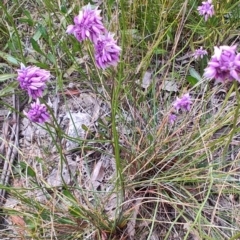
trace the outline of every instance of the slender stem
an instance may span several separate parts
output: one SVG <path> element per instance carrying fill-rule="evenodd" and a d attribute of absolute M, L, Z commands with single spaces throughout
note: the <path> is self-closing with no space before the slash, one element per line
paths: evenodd
<path fill-rule="evenodd" d="M 113 79 L 112 91 L 111 108 L 111 112 L 112 134 L 113 144 L 117 174 L 116 189 L 117 187 L 117 195 L 119 192 L 120 196 L 119 198 L 118 196 L 118 206 L 121 206 L 122 202 L 123 202 L 125 197 L 124 182 L 123 174 L 122 161 L 120 155 L 120 151 L 119 134 L 117 128 L 116 117 L 119 107 L 119 97 L 122 84 L 124 77 L 124 71 L 123 67 L 124 65 L 121 58 L 121 60 L 118 68 L 117 77 Z M 121 15 L 120 21 L 123 29 L 121 36 L 121 44 L 122 50 L 123 52 L 125 37 L 125 32 L 124 30 L 126 29 L 125 22 L 125 17 L 123 9 L 124 9 L 124 1 L 122 0 L 120 2 L 120 6 L 122 10 Z M 121 220 L 122 211 L 120 209 L 118 219 Z"/>
<path fill-rule="evenodd" d="M 234 117 L 233 122 L 232 130 L 230 134 L 229 138 L 224 148 L 223 152 L 223 156 L 224 160 L 223 158 L 224 161 L 230 144 L 235 133 L 237 129 L 237 122 L 239 113 L 240 105 L 240 96 L 237 83 L 238 82 L 234 81 L 234 87 L 236 92 L 237 100 L 236 99 L 237 103 L 237 107 L 236 108 Z"/>
<path fill-rule="evenodd" d="M 121 85 L 119 81 L 116 82 L 118 83 L 113 83 L 112 98 L 111 104 L 112 112 L 111 116 L 112 130 L 113 143 L 115 159 L 116 163 L 117 175 L 117 188 L 118 188 L 120 184 L 121 187 L 120 192 L 121 190 L 121 195 L 122 201 L 124 198 L 124 194 L 125 196 L 124 189 L 124 181 L 122 173 L 122 163 L 120 155 L 120 150 L 119 135 L 117 130 L 116 117 L 118 106 L 119 96 L 119 92 Z"/>

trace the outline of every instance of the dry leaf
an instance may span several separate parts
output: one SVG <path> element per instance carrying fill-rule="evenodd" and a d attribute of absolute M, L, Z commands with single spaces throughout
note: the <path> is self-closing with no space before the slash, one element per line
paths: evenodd
<path fill-rule="evenodd" d="M 25 222 L 22 217 L 14 215 L 11 215 L 10 218 L 13 224 L 13 225 L 17 225 L 18 227 L 19 228 L 15 228 L 18 233 L 21 237 L 23 237 L 25 230 Z"/>
<path fill-rule="evenodd" d="M 147 89 L 151 83 L 152 81 L 152 73 L 148 71 L 146 71 L 143 77 L 141 85 L 142 88 Z"/>
<path fill-rule="evenodd" d="M 8 197 L 6 200 L 5 205 L 4 203 L 4 208 L 10 208 L 15 209 L 16 207 L 20 202 L 20 201 L 14 198 Z"/>
<path fill-rule="evenodd" d="M 98 161 L 94 168 L 92 173 L 91 176 L 88 188 L 91 189 L 96 190 L 100 185 L 103 179 L 104 175 L 104 168 L 102 162 L 103 161 Z"/>
<path fill-rule="evenodd" d="M 67 89 L 67 90 L 61 93 L 62 94 L 67 96 L 80 95 L 81 91 L 77 89 L 71 90 Z"/>
<path fill-rule="evenodd" d="M 77 166 L 77 163 L 68 159 L 68 168 L 64 162 L 62 169 L 62 174 L 61 172 L 61 168 L 60 163 L 57 170 L 57 168 L 53 169 L 53 170 L 49 176 L 48 177 L 47 182 L 50 186 L 55 187 L 63 186 L 62 185 L 63 179 L 65 183 L 65 184 L 69 184 L 71 182 L 72 178 L 75 174 Z"/>
<path fill-rule="evenodd" d="M 139 211 L 140 205 L 142 201 L 141 199 L 138 199 L 134 205 L 135 205 L 135 207 L 131 218 L 127 225 L 127 231 L 128 235 L 130 238 L 130 240 L 134 240 L 135 232 L 136 219 Z"/>
<path fill-rule="evenodd" d="M 67 133 L 70 137 L 75 138 L 80 138 L 84 139 L 85 137 L 85 131 L 82 127 L 82 125 L 89 127 L 91 123 L 91 116 L 88 114 L 80 112 L 76 113 L 69 113 L 64 117 L 67 118 L 71 121 L 69 121 L 68 131 Z M 78 142 L 74 141 L 67 140 L 66 142 L 66 146 L 67 150 L 70 150 L 75 148 L 79 146 Z"/>
<path fill-rule="evenodd" d="M 163 85 L 162 89 L 166 91 L 172 92 L 176 92 L 178 91 L 178 87 L 176 81 L 171 81 L 165 80 L 163 84 Z"/>
<path fill-rule="evenodd" d="M 11 216 L 10 217 L 10 218 L 13 224 L 18 225 L 16 226 L 24 227 L 25 226 L 25 222 L 22 217 L 13 215 Z"/>

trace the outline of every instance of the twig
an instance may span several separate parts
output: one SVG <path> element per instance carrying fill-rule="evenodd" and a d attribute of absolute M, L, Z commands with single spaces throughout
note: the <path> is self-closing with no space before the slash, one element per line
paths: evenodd
<path fill-rule="evenodd" d="M 2 141 L 0 148 L 0 162 L 1 164 L 4 160 L 3 156 L 5 155 L 5 150 L 7 139 L 8 132 L 9 128 L 9 121 L 4 121 L 2 129 L 3 134 Z"/>
<path fill-rule="evenodd" d="M 8 148 L 7 153 L 5 159 L 4 166 L 2 171 L 1 178 L 0 182 L 5 186 L 9 183 L 10 174 L 12 169 L 12 165 L 15 158 L 17 154 L 17 151 L 19 143 L 19 99 L 14 92 L 13 97 L 13 107 L 17 111 L 13 112 L 13 118 L 12 122 L 13 124 L 11 130 L 11 135 L 8 144 Z M 6 189 L 0 189 L 0 207 L 3 203 L 5 198 Z"/>

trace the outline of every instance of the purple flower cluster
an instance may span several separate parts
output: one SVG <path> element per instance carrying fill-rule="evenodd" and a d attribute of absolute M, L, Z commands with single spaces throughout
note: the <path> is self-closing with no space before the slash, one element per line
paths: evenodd
<path fill-rule="evenodd" d="M 169 118 L 168 119 L 169 123 L 173 125 L 177 118 L 178 117 L 174 114 L 170 113 Z"/>
<path fill-rule="evenodd" d="M 173 107 L 178 111 L 179 109 L 189 111 L 192 103 L 189 93 L 184 94 L 181 98 L 179 98 L 177 96 L 177 98 L 173 104 Z"/>
<path fill-rule="evenodd" d="M 39 99 L 37 99 L 36 102 L 32 103 L 31 105 L 31 109 L 26 114 L 29 119 L 33 122 L 39 123 L 41 124 L 47 122 L 50 118 L 49 114 L 45 105 L 40 103 Z"/>
<path fill-rule="evenodd" d="M 89 4 L 81 9 L 83 10 L 79 12 L 79 15 L 74 17 L 74 25 L 69 25 L 66 32 L 69 34 L 73 34 L 79 42 L 88 39 L 95 43 L 97 40 L 98 36 L 106 31 L 104 26 L 102 22 L 102 18 L 100 16 L 100 12 L 102 11 L 96 9 L 92 9 L 90 4 Z"/>
<path fill-rule="evenodd" d="M 116 40 L 113 39 L 113 34 L 108 33 L 104 26 L 102 22 L 102 18 L 100 16 L 101 11 L 96 8 L 92 10 L 92 7 L 89 3 L 87 6 L 83 7 L 78 16 L 74 17 L 74 24 L 67 27 L 67 34 L 73 34 L 79 42 L 88 39 L 92 42 L 94 46 L 96 66 L 100 68 L 104 69 L 110 66 L 116 66 L 119 61 L 121 49 L 116 43 Z"/>
<path fill-rule="evenodd" d="M 100 35 L 96 43 L 95 44 L 95 55 L 96 63 L 98 67 L 104 69 L 111 65 L 114 66 L 116 66 L 119 60 L 119 53 L 121 50 L 122 49 L 118 46 L 117 46 L 116 42 L 113 38 L 113 34 L 108 33 L 104 35 Z"/>
<path fill-rule="evenodd" d="M 189 93 L 184 94 L 181 98 L 176 97 L 178 98 L 173 102 L 173 105 L 174 109 L 178 112 L 181 108 L 181 110 L 190 111 L 191 105 L 192 105 L 192 101 L 190 96 Z M 168 117 L 168 122 L 169 120 L 170 124 L 174 124 L 175 120 L 176 122 L 177 116 L 175 114 L 171 113 L 170 114 Z"/>
<path fill-rule="evenodd" d="M 43 97 L 43 91 L 44 91 L 46 87 L 46 83 L 50 78 L 50 72 L 35 66 L 33 66 L 25 67 L 21 62 L 21 67 L 17 70 L 18 74 L 17 80 L 18 80 L 21 88 L 27 92 L 29 96 L 36 100 L 37 101 L 31 104 L 31 108 L 28 113 L 26 113 L 27 117 L 32 121 L 38 123 L 43 123 L 49 120 L 50 116 L 49 115 L 46 107 L 44 104 L 40 104 L 39 97 Z"/>
<path fill-rule="evenodd" d="M 203 1 L 201 6 L 200 6 L 196 9 L 199 11 L 199 15 L 204 16 L 205 21 L 207 21 L 208 18 L 213 16 L 214 14 L 214 5 L 212 4 L 212 0 L 206 0 L 208 1 Z"/>
<path fill-rule="evenodd" d="M 219 82 L 223 82 L 236 80 L 240 82 L 240 53 L 237 53 L 237 46 L 235 45 L 233 46 L 226 46 L 214 47 L 214 54 L 209 62 L 207 68 L 205 68 L 204 72 L 204 76 L 208 79 L 214 79 Z"/>
<path fill-rule="evenodd" d="M 18 74 L 17 80 L 18 80 L 22 89 L 27 91 L 29 95 L 30 96 L 34 99 L 39 98 L 37 97 L 42 97 L 44 89 L 45 89 L 46 85 L 46 80 L 47 82 L 50 78 L 50 72 L 39 68 L 35 66 L 32 66 L 26 67 L 22 64 L 21 63 L 21 68 L 17 70 Z"/>
<path fill-rule="evenodd" d="M 196 59 L 201 58 L 202 59 L 204 55 L 207 55 L 208 54 L 206 50 L 204 49 L 203 48 L 203 47 L 198 48 L 200 49 L 195 50 L 194 54 L 194 58 Z"/>

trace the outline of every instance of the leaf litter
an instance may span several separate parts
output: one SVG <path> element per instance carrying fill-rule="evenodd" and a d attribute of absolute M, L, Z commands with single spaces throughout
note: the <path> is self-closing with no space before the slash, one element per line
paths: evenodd
<path fill-rule="evenodd" d="M 89 191 L 88 197 L 92 204 L 96 204 L 94 199 L 97 192 L 99 191 L 98 197 L 103 201 L 108 199 L 105 210 L 108 215 L 113 217 L 116 207 L 116 195 L 112 195 L 114 178 L 116 174 L 115 168 L 115 162 L 112 153 L 112 147 L 109 143 L 104 146 L 105 151 L 102 151 L 101 146 L 97 146 L 96 143 L 89 141 L 89 132 L 94 135 L 99 133 L 96 126 L 96 121 L 101 118 L 105 119 L 110 114 L 109 106 L 89 91 L 81 93 L 78 97 L 67 97 L 66 103 L 60 98 L 56 119 L 66 136 L 62 139 L 61 144 L 65 153 L 66 151 L 65 159 L 61 159 L 56 148 L 56 142 L 57 136 L 51 128 L 52 136 L 50 136 L 46 127 L 31 122 L 26 118 L 22 118 L 20 124 L 20 150 L 22 154 L 19 159 L 19 164 L 24 161 L 25 165 L 30 167 L 40 181 L 45 181 L 49 187 L 61 189 L 65 185 L 72 186 L 77 184 Z M 27 195 L 42 203 L 46 203 L 47 199 L 41 189 L 28 192 Z M 21 187 L 28 188 L 32 186 L 31 176 L 26 172 L 24 178 L 18 180 L 22 182 Z M 15 224 L 23 226 L 23 222 L 18 216 L 10 217 Z M 11 201 L 15 202 L 15 199 L 10 197 L 4 207 L 15 209 L 15 205 L 10 204 Z M 85 203 L 81 193 L 74 190 L 75 195 L 79 197 L 79 201 Z M 94 150 L 84 150 L 87 144 L 92 149 L 99 149 L 98 153 Z M 50 97 L 49 102 L 55 102 L 54 97 Z M 83 143 L 86 139 L 90 143 Z"/>
<path fill-rule="evenodd" d="M 81 150 L 81 141 L 89 138 L 88 131 L 98 131 L 95 121 L 104 115 L 108 117 L 109 111 L 109 104 L 104 103 L 102 108 L 100 99 L 95 98 L 91 92 L 81 93 L 77 89 L 75 93 L 70 91 L 69 95 L 72 95 L 72 99 L 68 99 L 65 106 L 60 103 L 60 110 L 56 117 L 62 128 L 69 137 L 80 141 L 72 141 L 68 138 L 64 139 L 64 148 L 69 155 L 65 158 L 66 162 L 62 162 L 56 154 L 56 150 L 55 146 L 45 130 L 36 125 L 32 124 L 26 121 L 21 129 L 21 146 L 22 160 L 26 161 L 34 170 L 38 172 L 40 178 L 47 180 L 48 184 L 52 186 L 59 187 L 63 185 L 63 181 L 70 186 L 76 177 L 78 182 L 82 184 L 83 188 L 90 190 L 106 189 L 111 193 L 112 189 L 111 179 L 115 177 L 115 165 L 112 153 L 111 145 L 103 146 L 95 146 L 91 143 L 91 147 L 107 149 L 104 154 L 100 151 L 88 150 Z M 137 224 L 136 217 L 141 212 L 137 206 L 127 230 L 132 239 L 135 232 L 135 228 Z M 178 87 L 172 79 L 164 81 L 162 89 L 171 92 L 178 92 Z M 108 200 L 105 209 L 107 211 L 116 208 L 116 194 L 111 194 L 102 199 Z M 146 72 L 143 77 L 142 88 L 148 88 L 152 82 L 152 72 Z M 215 97 L 210 105 L 214 107 L 210 110 L 217 112 L 219 107 L 216 103 L 222 102 L 222 99 L 216 99 Z M 155 229 L 149 239 L 162 239 Z M 72 64 L 64 78 L 72 74 L 76 67 Z M 130 134 L 128 127 L 121 128 L 125 135 Z M 220 203 L 226 201 L 226 209 L 229 208 L 229 200 L 221 199 Z M 141 239 L 147 239 L 148 230 L 142 234 Z M 29 187 L 29 181 L 23 181 L 22 187 Z M 194 229 L 192 239 L 199 239 Z M 77 59 L 78 63 L 84 64 L 85 59 Z M 176 234 L 173 239 L 181 239 L 181 235 Z M 78 191 L 79 201 L 84 202 L 80 193 Z M 189 223 L 185 223 L 183 228 L 189 229 Z M 47 159 L 47 163 L 41 163 L 42 159 Z M 222 136 L 227 134 L 220 129 Z M 220 152 L 216 154 L 216 158 L 222 153 Z M 169 219 L 164 216 L 161 220 Z M 149 228 L 147 222 L 144 227 Z M 85 100 L 80 102 L 79 97 Z M 20 222 L 17 218 L 14 223 Z M 63 178 L 59 179 L 61 174 L 63 174 Z M 43 170 L 47 165 L 47 171 Z M 113 210 L 109 215 L 114 214 Z M 187 58 L 186 63 L 190 61 Z M 94 198 L 91 195 L 89 199 Z M 37 199 L 40 202 L 44 200 Z M 77 153 L 72 150 L 77 150 Z M 233 155 L 232 159 L 236 158 Z M 150 219 L 151 213 L 148 217 Z"/>

